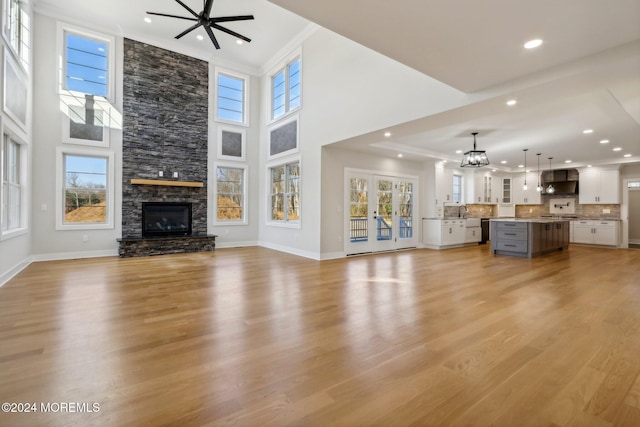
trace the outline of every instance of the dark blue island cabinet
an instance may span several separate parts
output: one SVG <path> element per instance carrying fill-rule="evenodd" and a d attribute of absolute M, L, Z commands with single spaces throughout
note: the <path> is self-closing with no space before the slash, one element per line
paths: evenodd
<path fill-rule="evenodd" d="M 537 256 L 556 251 L 568 249 L 570 224 L 569 220 L 527 219 L 492 219 L 491 224 L 491 248 L 492 254 L 531 258 Z"/>

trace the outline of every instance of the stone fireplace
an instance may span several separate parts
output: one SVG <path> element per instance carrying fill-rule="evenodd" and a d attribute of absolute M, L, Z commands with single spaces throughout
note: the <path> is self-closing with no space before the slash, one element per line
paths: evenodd
<path fill-rule="evenodd" d="M 120 256 L 134 256 L 165 253 L 190 252 L 213 249 L 215 236 L 207 236 L 207 196 L 208 108 L 209 101 L 208 84 L 209 66 L 207 62 L 132 40 L 124 39 L 123 128 L 122 236 L 120 240 Z M 160 203 L 169 206 L 190 205 L 191 233 L 146 233 L 143 226 L 143 206 L 158 206 Z M 155 222 L 162 228 L 162 219 L 156 218 Z"/>

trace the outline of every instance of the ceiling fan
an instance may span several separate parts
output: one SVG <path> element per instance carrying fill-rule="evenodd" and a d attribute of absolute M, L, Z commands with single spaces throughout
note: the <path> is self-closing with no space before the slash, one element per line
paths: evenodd
<path fill-rule="evenodd" d="M 221 26 L 217 23 L 224 22 L 251 20 L 255 19 L 253 15 L 245 15 L 221 17 L 210 17 L 212 5 L 214 0 L 203 0 L 203 11 L 198 14 L 188 6 L 180 0 L 174 0 L 178 3 L 190 13 L 194 17 L 186 17 L 168 14 L 152 12 L 147 12 L 148 14 L 153 15 L 169 17 L 187 20 L 197 22 L 195 24 L 176 36 L 175 38 L 179 39 L 194 30 L 201 26 L 205 29 L 216 49 L 220 49 L 220 46 L 211 28 L 213 28 L 231 35 L 248 43 L 252 40 L 240 34 Z"/>

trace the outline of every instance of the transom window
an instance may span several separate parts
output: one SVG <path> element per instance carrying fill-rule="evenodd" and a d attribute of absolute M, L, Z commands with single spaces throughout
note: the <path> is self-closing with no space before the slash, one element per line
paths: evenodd
<path fill-rule="evenodd" d="M 271 221 L 282 222 L 300 221 L 300 161 L 294 162 L 274 167 L 270 169 L 271 203 Z"/>
<path fill-rule="evenodd" d="M 300 57 L 298 57 L 290 62 L 284 67 L 276 72 L 271 78 L 272 112 L 272 119 L 276 119 L 291 111 L 295 110 L 301 106 L 301 62 Z"/>
<path fill-rule="evenodd" d="M 246 105 L 247 101 L 247 91 L 248 81 L 246 78 L 221 72 L 217 72 L 217 98 L 216 119 L 218 120 L 242 124 L 247 123 Z"/>
<path fill-rule="evenodd" d="M 220 166 L 216 168 L 217 196 L 216 222 L 245 222 L 245 179 L 246 169 L 242 167 L 224 167 Z"/>
<path fill-rule="evenodd" d="M 109 62 L 109 45 L 107 42 L 83 36 L 70 32 L 65 32 L 64 36 L 65 44 L 65 74 L 64 81 L 65 89 L 69 90 L 97 96 L 107 97 L 109 92 L 108 84 Z"/>

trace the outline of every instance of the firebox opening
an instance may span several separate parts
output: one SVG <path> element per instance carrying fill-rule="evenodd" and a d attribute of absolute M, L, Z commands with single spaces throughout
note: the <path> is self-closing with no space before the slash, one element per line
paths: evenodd
<path fill-rule="evenodd" d="M 149 202 L 142 203 L 142 233 L 143 237 L 182 236 L 190 236 L 192 233 L 192 203 Z"/>

